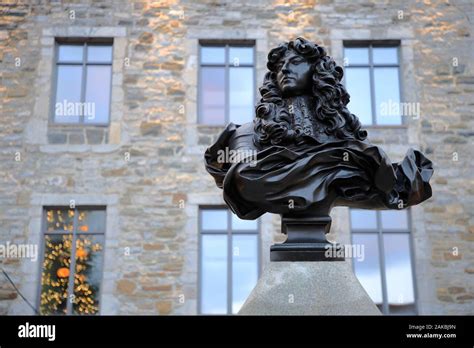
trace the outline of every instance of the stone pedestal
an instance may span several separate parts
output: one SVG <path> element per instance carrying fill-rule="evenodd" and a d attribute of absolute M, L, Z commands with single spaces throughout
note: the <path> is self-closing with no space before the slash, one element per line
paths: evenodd
<path fill-rule="evenodd" d="M 287 239 L 284 243 L 272 245 L 270 249 L 270 261 L 344 261 L 344 257 L 339 255 L 339 251 L 343 251 L 343 247 L 338 244 L 330 243 L 326 238 L 326 234 L 330 232 L 331 220 L 330 215 L 324 216 L 310 216 L 309 215 L 296 217 L 292 216 L 282 216 L 282 225 L 281 230 L 283 234 L 287 235 Z M 328 249 L 333 251 L 333 257 L 327 254 Z"/>
<path fill-rule="evenodd" d="M 380 312 L 363 288 L 354 274 L 350 265 L 347 261 L 323 261 L 319 262 L 272 262 L 265 268 L 261 277 L 239 312 L 239 315 L 380 315 Z"/>

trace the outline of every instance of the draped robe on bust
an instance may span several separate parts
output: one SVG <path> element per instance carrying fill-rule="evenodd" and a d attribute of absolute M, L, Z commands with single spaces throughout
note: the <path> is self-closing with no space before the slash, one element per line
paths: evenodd
<path fill-rule="evenodd" d="M 242 219 L 255 219 L 267 212 L 279 214 L 285 214 L 293 212 L 313 212 L 317 214 L 320 207 L 348 206 L 366 209 L 399 209 L 418 204 L 432 196 L 429 180 L 433 173 L 432 162 L 417 150 L 409 149 L 401 163 L 391 163 L 387 155 L 377 146 L 370 144 L 367 140 L 347 139 L 342 140 L 326 135 L 309 116 L 303 105 L 298 105 L 293 111 L 293 127 L 302 130 L 304 140 L 287 146 L 271 145 L 263 146 L 254 140 L 254 123 L 247 123 L 241 126 L 230 123 L 219 136 L 217 141 L 205 151 L 205 163 L 207 171 L 213 176 L 218 187 L 223 189 L 224 200 L 233 211 Z M 240 158 L 236 163 L 222 162 L 218 155 L 227 149 L 247 154 L 251 159 Z"/>

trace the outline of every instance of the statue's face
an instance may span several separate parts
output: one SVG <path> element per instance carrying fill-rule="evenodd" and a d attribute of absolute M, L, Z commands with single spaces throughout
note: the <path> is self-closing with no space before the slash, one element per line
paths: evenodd
<path fill-rule="evenodd" d="M 277 81 L 284 97 L 296 96 L 298 95 L 309 94 L 311 90 L 312 78 L 312 73 L 311 64 L 306 61 L 304 57 L 298 54 L 292 50 L 288 50 L 281 59 L 278 67 L 279 69 L 277 75 Z"/>

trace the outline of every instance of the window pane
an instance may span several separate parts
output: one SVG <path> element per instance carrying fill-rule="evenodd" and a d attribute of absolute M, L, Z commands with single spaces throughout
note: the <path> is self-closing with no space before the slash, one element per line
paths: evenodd
<path fill-rule="evenodd" d="M 377 120 L 377 123 L 383 125 L 396 125 L 401 124 L 400 103 L 399 78 L 398 68 L 374 68 L 374 82 L 375 104 Z"/>
<path fill-rule="evenodd" d="M 346 65 L 364 64 L 368 65 L 369 63 L 369 50 L 366 46 L 361 48 L 346 48 L 344 49 L 345 61 Z"/>
<path fill-rule="evenodd" d="M 346 68 L 345 72 L 346 88 L 350 95 L 350 102 L 348 105 L 349 111 L 357 116 L 363 125 L 368 125 L 372 124 L 371 97 L 369 68 Z"/>
<path fill-rule="evenodd" d="M 86 103 L 84 106 L 84 122 L 89 124 L 100 123 L 107 123 L 109 119 L 110 93 L 111 85 L 111 66 L 87 66 L 87 75 L 86 94 L 85 99 Z"/>
<path fill-rule="evenodd" d="M 230 122 L 233 122 L 237 124 L 241 124 L 252 121 L 253 117 L 254 100 L 253 99 L 253 68 L 247 68 L 241 67 L 239 68 L 230 68 L 229 76 L 230 80 L 229 87 L 230 85 L 230 94 L 229 98 L 230 106 Z"/>
<path fill-rule="evenodd" d="M 72 234 L 59 234 L 55 235 L 45 235 L 44 254 L 44 259 L 42 267 L 41 293 L 40 306 L 40 313 L 44 315 L 53 314 L 66 314 L 67 310 L 68 285 L 70 269 L 72 238 Z"/>
<path fill-rule="evenodd" d="M 232 311 L 235 315 L 239 311 L 250 293 L 256 284 L 258 279 L 258 248 L 257 235 L 234 235 L 232 239 L 233 243 L 232 247 L 233 253 L 233 266 L 232 275 L 233 279 L 232 288 L 233 299 L 232 306 Z"/>
<path fill-rule="evenodd" d="M 201 296 L 201 312 L 205 314 L 227 314 L 227 235 L 202 235 L 202 251 Z"/>
<path fill-rule="evenodd" d="M 350 209 L 351 219 L 351 229 L 354 230 L 368 229 L 370 230 L 377 229 L 377 224 L 376 211 L 370 210 L 354 209 Z"/>
<path fill-rule="evenodd" d="M 84 47 L 81 43 L 81 45 L 59 45 L 58 50 L 58 61 L 61 62 L 82 62 L 83 60 L 83 51 Z"/>
<path fill-rule="evenodd" d="M 225 63 L 225 47 L 201 47 L 201 63 L 204 64 L 220 64 L 224 65 Z"/>
<path fill-rule="evenodd" d="M 80 119 L 81 109 L 80 105 L 81 99 L 82 75 L 82 66 L 71 66 L 57 65 L 57 72 L 56 100 L 55 109 L 55 121 L 65 123 L 77 123 Z"/>
<path fill-rule="evenodd" d="M 225 122 L 225 68 L 203 67 L 201 70 L 201 117 L 203 123 L 211 125 L 223 125 Z"/>
<path fill-rule="evenodd" d="M 108 45 L 107 46 L 95 45 L 89 45 L 87 48 L 87 58 L 88 62 L 100 62 L 107 63 L 112 61 L 112 46 Z"/>
<path fill-rule="evenodd" d="M 74 227 L 74 210 L 70 209 L 46 209 L 46 232 L 59 231 L 68 231 L 72 232 Z"/>
<path fill-rule="evenodd" d="M 230 47 L 229 50 L 229 64 L 235 66 L 237 66 L 243 64 L 253 64 L 253 47 Z"/>
<path fill-rule="evenodd" d="M 240 219 L 237 215 L 233 214 L 231 214 L 232 218 L 232 230 L 251 230 L 256 231 L 258 226 L 257 220 L 246 220 Z"/>
<path fill-rule="evenodd" d="M 378 240 L 378 235 L 374 234 L 367 234 L 355 233 L 353 236 L 353 243 L 363 245 L 364 247 L 364 256 L 363 260 L 354 259 L 354 264 L 355 274 L 362 285 L 371 298 L 376 304 L 380 304 L 383 302 L 380 267 Z"/>
<path fill-rule="evenodd" d="M 410 255 L 409 234 L 384 234 L 384 243 L 385 265 L 386 276 L 388 297 L 388 301 L 391 306 L 402 307 L 414 303 L 414 295 L 412 273 Z"/>
<path fill-rule="evenodd" d="M 105 233 L 105 216 L 106 218 L 105 210 L 80 210 L 78 214 L 78 232 L 84 232 Z"/>
<path fill-rule="evenodd" d="M 103 256 L 103 249 L 104 235 L 78 235 L 76 242 L 76 262 L 75 267 L 76 271 L 74 277 L 74 291 L 73 314 L 80 314 L 84 315 L 97 314 L 99 311 L 99 304 L 100 286 L 102 274 Z"/>
<path fill-rule="evenodd" d="M 398 51 L 397 47 L 374 47 L 372 52 L 373 54 L 373 63 L 376 64 L 398 64 Z"/>
<path fill-rule="evenodd" d="M 382 229 L 399 230 L 408 230 L 408 215 L 406 210 L 388 210 L 384 211 L 381 211 L 381 217 Z"/>
<path fill-rule="evenodd" d="M 226 209 L 217 209 L 213 210 L 209 209 L 201 210 L 202 214 L 201 216 L 202 220 L 202 230 L 216 230 L 227 231 L 227 215 L 228 213 Z"/>

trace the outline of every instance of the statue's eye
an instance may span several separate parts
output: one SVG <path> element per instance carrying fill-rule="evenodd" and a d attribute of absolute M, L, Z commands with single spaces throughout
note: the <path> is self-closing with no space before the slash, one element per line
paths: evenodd
<path fill-rule="evenodd" d="M 295 64 L 296 65 L 297 65 L 303 62 L 304 61 L 303 59 L 298 57 L 299 58 L 295 58 L 291 60 L 291 63 Z"/>

